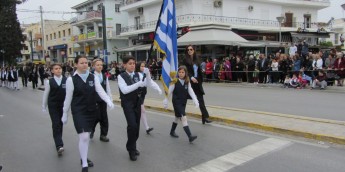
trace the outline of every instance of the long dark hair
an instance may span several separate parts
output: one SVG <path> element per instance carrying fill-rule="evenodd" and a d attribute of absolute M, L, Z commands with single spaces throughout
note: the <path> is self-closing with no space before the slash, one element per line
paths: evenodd
<path fill-rule="evenodd" d="M 135 68 L 135 72 L 141 72 L 140 69 L 141 64 L 146 64 L 146 62 L 145 61 L 141 61 L 137 63 Z"/>
<path fill-rule="evenodd" d="M 185 49 L 185 62 L 187 65 L 191 65 L 195 64 L 199 66 L 200 64 L 200 62 L 196 54 L 195 50 L 196 50 L 195 46 L 191 45 L 188 45 Z M 192 59 L 188 53 L 188 49 L 189 47 L 193 48 L 194 52 L 192 57 Z"/>

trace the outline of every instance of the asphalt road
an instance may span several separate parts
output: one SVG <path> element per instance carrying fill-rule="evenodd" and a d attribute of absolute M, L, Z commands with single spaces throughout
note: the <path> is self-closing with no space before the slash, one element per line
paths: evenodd
<path fill-rule="evenodd" d="M 276 86 L 272 87 L 245 87 L 240 85 L 236 86 L 235 84 L 226 84 L 204 83 L 204 89 L 206 93 L 205 98 L 206 105 L 220 106 L 234 108 L 247 109 L 259 111 L 279 113 L 310 117 L 327 119 L 345 121 L 344 109 L 345 103 L 345 89 L 342 91 L 318 90 L 300 89 L 289 89 L 281 88 Z M 148 89 L 148 98 L 164 99 L 164 97 L 160 95 L 152 89 Z M 119 94 L 116 81 L 110 81 L 113 92 Z M 157 83 L 162 87 L 159 80 Z"/>
<path fill-rule="evenodd" d="M 176 132 L 181 137 L 177 139 L 169 137 L 170 128 L 173 116 L 156 112 L 148 112 L 149 124 L 155 128 L 151 135 L 146 135 L 142 127 L 138 144 L 138 149 L 142 152 L 137 162 L 130 161 L 125 147 L 126 139 L 126 122 L 121 108 L 116 106 L 115 110 L 109 112 L 110 128 L 109 137 L 111 141 L 107 143 L 100 142 L 98 131 L 90 144 L 89 158 L 94 161 L 96 167 L 90 168 L 91 172 L 137 171 L 154 172 L 197 171 L 207 170 L 208 172 L 219 171 L 244 172 L 265 172 L 269 171 L 290 172 L 342 172 L 345 168 L 345 149 L 304 142 L 227 127 L 215 124 L 202 126 L 200 121 L 189 120 L 192 133 L 199 137 L 194 144 L 189 144 L 180 124 Z M 41 99 L 43 92 L 29 88 L 25 88 L 19 91 L 12 91 L 5 88 L 0 88 L 0 165 L 3 165 L 3 172 L 68 172 L 81 171 L 78 149 L 78 138 L 70 115 L 68 123 L 64 128 L 65 154 L 59 158 L 56 154 L 53 141 L 49 115 L 41 112 Z"/>

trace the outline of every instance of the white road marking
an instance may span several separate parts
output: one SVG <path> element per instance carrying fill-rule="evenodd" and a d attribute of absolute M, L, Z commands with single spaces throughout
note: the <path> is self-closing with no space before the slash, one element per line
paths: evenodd
<path fill-rule="evenodd" d="M 272 138 L 267 138 L 267 139 L 260 141 L 231 153 L 222 156 L 204 163 L 200 164 L 189 169 L 182 171 L 185 172 L 224 172 L 229 170 L 235 167 L 243 164 L 270 152 L 278 150 L 288 146 L 293 143 L 289 141 Z"/>

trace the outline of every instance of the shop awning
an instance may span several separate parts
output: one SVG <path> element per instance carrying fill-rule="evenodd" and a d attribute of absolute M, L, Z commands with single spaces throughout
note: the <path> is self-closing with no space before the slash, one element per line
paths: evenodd
<path fill-rule="evenodd" d="M 135 45 L 127 47 L 121 48 L 116 50 L 116 52 L 123 52 L 138 51 L 145 50 L 149 50 L 151 46 L 151 44 L 146 44 L 142 45 Z"/>
<path fill-rule="evenodd" d="M 320 33 L 310 32 L 304 33 L 292 32 L 291 35 L 292 37 L 296 37 L 300 39 L 311 38 L 330 38 L 330 37 L 329 33 Z"/>
<path fill-rule="evenodd" d="M 187 33 L 178 39 L 178 46 L 197 45 L 233 45 L 235 46 L 241 44 L 239 43 L 244 43 L 248 42 L 248 41 L 230 30 L 229 28 L 225 29 L 221 28 L 216 28 L 203 27 L 199 28 L 191 29 L 191 31 Z"/>

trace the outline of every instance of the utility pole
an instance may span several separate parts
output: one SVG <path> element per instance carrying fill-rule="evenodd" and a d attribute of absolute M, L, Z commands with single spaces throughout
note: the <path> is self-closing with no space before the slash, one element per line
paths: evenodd
<path fill-rule="evenodd" d="M 43 8 L 44 7 L 40 6 L 40 10 L 41 22 L 41 32 L 42 36 L 41 40 L 42 46 L 41 44 L 42 48 L 42 53 L 41 53 L 45 60 L 45 56 L 44 51 L 45 50 L 44 43 L 44 37 L 45 39 L 44 31 L 43 16 Z"/>
<path fill-rule="evenodd" d="M 103 3 L 101 4 L 102 8 L 102 24 L 103 28 L 102 26 L 103 36 L 103 52 L 104 62 L 107 66 L 108 64 L 107 49 L 107 45 L 106 30 L 106 23 L 105 8 L 104 4 Z"/>
<path fill-rule="evenodd" d="M 32 31 L 29 31 L 30 39 L 30 52 L 31 58 L 31 62 L 33 62 L 33 48 L 32 41 L 33 43 L 32 36 Z"/>

